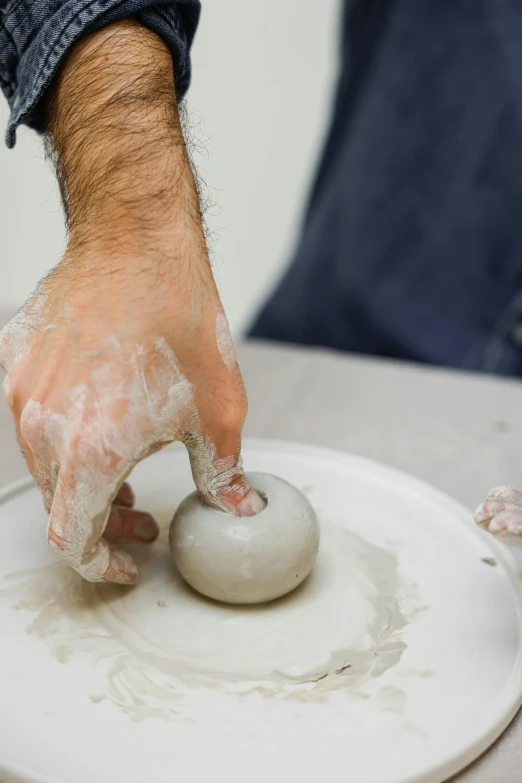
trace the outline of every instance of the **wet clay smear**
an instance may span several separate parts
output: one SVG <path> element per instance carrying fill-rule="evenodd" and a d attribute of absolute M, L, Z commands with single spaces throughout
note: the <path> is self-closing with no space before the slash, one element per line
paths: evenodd
<path fill-rule="evenodd" d="M 268 698 L 295 699 L 302 701 L 324 700 L 333 691 L 353 692 L 398 664 L 405 649 L 404 630 L 422 608 L 415 586 L 401 581 L 395 551 L 375 545 L 337 525 L 322 522 L 321 550 L 311 576 L 294 593 L 262 606 L 235 606 L 216 603 L 193 592 L 173 569 L 168 548 L 166 526 L 158 542 L 150 548 L 129 547 L 140 567 L 140 580 L 134 588 L 85 582 L 63 562 L 6 576 L 0 584 L 0 599 L 9 601 L 14 609 L 28 613 L 27 633 L 41 640 L 60 663 L 82 660 L 97 668 L 97 691 L 90 696 L 93 703 L 108 700 L 137 720 L 149 718 L 175 719 L 184 713 L 194 690 L 235 694 L 259 693 Z"/>

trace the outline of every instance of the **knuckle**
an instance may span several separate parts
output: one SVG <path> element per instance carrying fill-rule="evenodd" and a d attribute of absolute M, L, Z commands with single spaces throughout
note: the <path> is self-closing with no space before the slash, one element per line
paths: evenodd
<path fill-rule="evenodd" d="M 51 522 L 47 529 L 47 538 L 48 542 L 52 548 L 58 551 L 63 552 L 65 548 L 66 544 L 64 537 L 59 534 L 54 524 Z"/>
<path fill-rule="evenodd" d="M 24 404 L 24 394 L 23 379 L 20 373 L 12 370 L 4 379 L 2 385 L 2 390 L 6 401 L 13 414 L 14 415 L 21 414 Z"/>
<path fill-rule="evenodd" d="M 36 447 L 43 445 L 45 425 L 45 416 L 41 404 L 35 400 L 29 399 L 25 405 L 20 416 L 20 431 L 25 441 L 30 444 Z"/>
<path fill-rule="evenodd" d="M 230 394 L 217 394 L 214 398 L 209 418 L 212 425 L 212 429 L 222 433 L 234 433 L 241 430 L 247 415 L 248 405 L 246 396 L 234 392 Z"/>
<path fill-rule="evenodd" d="M 32 330 L 26 317 L 24 308 L 9 322 L 3 328 L 0 332 L 0 364 L 4 369 L 9 370 L 11 366 L 16 365 L 22 359 L 26 352 L 26 347 L 32 334 Z"/>
<path fill-rule="evenodd" d="M 516 492 L 514 488 L 507 485 L 498 485 L 491 489 L 488 496 L 489 498 L 496 499 L 510 494 Z"/>
<path fill-rule="evenodd" d="M 13 410 L 15 397 L 14 392 L 10 378 L 6 376 L 2 384 L 2 388 L 5 399 L 9 407 Z"/>
<path fill-rule="evenodd" d="M 10 333 L 9 324 L 0 331 L 0 367 L 2 367 L 6 370 L 8 370 L 8 366 L 11 362 L 10 359 L 12 351 L 12 339 L 10 339 Z"/>

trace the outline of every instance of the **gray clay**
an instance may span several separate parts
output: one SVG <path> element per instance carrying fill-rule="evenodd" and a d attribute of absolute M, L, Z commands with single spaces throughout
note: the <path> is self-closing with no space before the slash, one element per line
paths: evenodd
<path fill-rule="evenodd" d="M 255 473 L 248 476 L 249 482 L 267 498 L 266 508 L 254 517 L 238 517 L 204 505 L 196 492 L 191 494 L 182 502 L 173 518 L 170 530 L 170 546 L 174 562 L 184 579 L 197 591 L 211 598 L 228 603 L 253 604 L 269 601 L 284 595 L 297 587 L 310 573 L 317 555 L 319 544 L 319 525 L 313 508 L 301 492 L 287 482 L 269 474 Z"/>

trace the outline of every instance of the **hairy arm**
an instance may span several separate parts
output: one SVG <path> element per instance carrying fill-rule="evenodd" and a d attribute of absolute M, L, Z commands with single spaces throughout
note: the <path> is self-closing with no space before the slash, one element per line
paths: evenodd
<path fill-rule="evenodd" d="M 124 21 L 105 28 L 76 44 L 61 70 L 48 98 L 48 145 L 56 165 L 70 230 L 65 257 L 42 283 L 21 313 L 0 334 L 0 363 L 8 372 L 4 385 L 26 461 L 40 487 L 49 514 L 48 539 L 80 574 L 92 581 L 135 582 L 137 569 L 131 555 L 112 546 L 121 537 L 151 540 L 151 519 L 128 508 L 128 492 L 123 483 L 136 463 L 168 443 L 179 439 L 187 446 L 196 485 L 205 502 L 238 515 L 253 515 L 265 504 L 248 483 L 241 465 L 241 432 L 248 404 L 238 363 L 220 351 L 226 320 L 209 264 L 195 182 L 183 140 L 175 94 L 172 58 L 159 37 L 132 21 Z"/>
<path fill-rule="evenodd" d="M 162 40 L 154 33 L 135 22 L 128 20 L 110 26 L 80 42 L 72 51 L 48 98 L 48 147 L 56 165 L 73 245 L 85 241 L 91 246 L 98 244 L 106 250 L 105 240 L 114 241 L 114 223 L 119 227 L 120 241 L 136 241 L 151 233 L 157 238 L 163 222 L 166 230 L 172 228 L 172 217 L 176 217 L 176 233 L 184 232 L 200 244 L 199 251 L 205 256 L 198 196 L 182 133 L 176 98 L 172 57 Z"/>

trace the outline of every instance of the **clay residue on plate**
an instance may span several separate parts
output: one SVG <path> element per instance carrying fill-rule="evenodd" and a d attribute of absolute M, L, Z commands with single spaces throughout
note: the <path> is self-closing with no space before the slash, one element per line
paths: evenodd
<path fill-rule="evenodd" d="M 360 692 L 361 686 L 398 664 L 406 647 L 402 631 L 421 608 L 414 586 L 402 583 L 394 550 L 373 545 L 340 526 L 322 523 L 322 550 L 311 578 L 289 596 L 261 607 L 228 607 L 200 598 L 182 583 L 170 564 L 165 532 L 153 549 L 132 549 L 140 565 L 141 581 L 133 588 L 86 583 L 62 561 L 37 569 L 10 574 L 2 582 L 0 598 L 10 600 L 14 608 L 32 614 L 26 632 L 40 639 L 62 664 L 81 657 L 101 671 L 101 687 L 90 697 L 95 703 L 107 699 L 137 720 L 152 717 L 190 719 L 190 694 L 196 689 L 220 690 L 232 694 L 260 693 L 267 697 L 304 701 L 323 700 L 332 691 Z M 245 639 L 243 655 L 237 647 Z M 323 636 L 316 640 L 313 629 Z"/>

